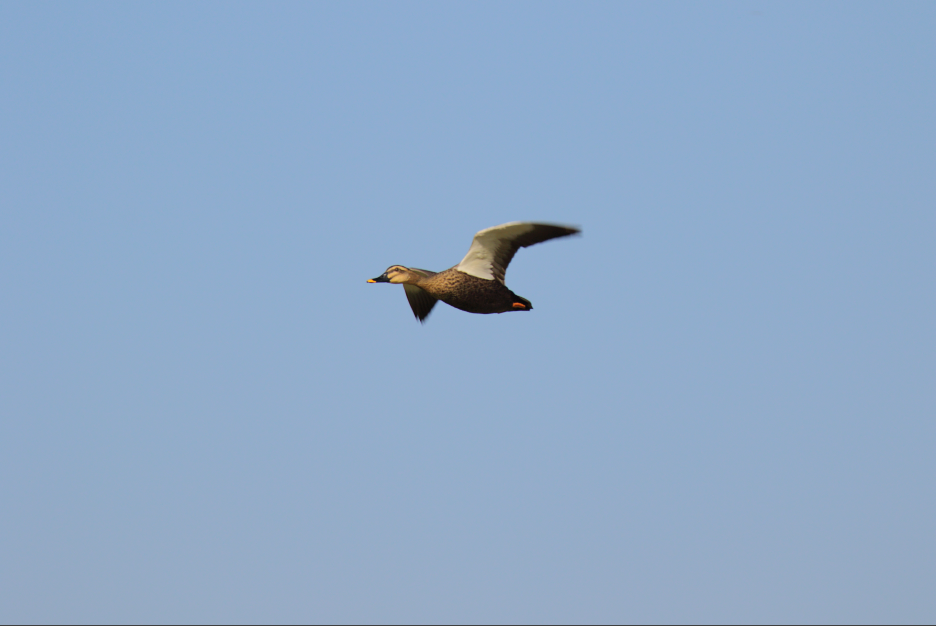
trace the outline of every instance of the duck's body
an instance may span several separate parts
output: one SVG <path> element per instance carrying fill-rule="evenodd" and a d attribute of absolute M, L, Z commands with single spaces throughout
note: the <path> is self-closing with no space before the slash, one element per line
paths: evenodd
<path fill-rule="evenodd" d="M 532 309 L 530 301 L 516 295 L 505 285 L 504 278 L 506 268 L 517 249 L 554 238 L 579 233 L 579 229 L 549 224 L 514 222 L 480 231 L 476 234 L 468 254 L 458 265 L 438 273 L 399 265 L 391 266 L 380 277 L 367 281 L 403 284 L 408 300 L 416 318 L 423 322 L 438 300 L 469 313 L 489 314 Z"/>
<path fill-rule="evenodd" d="M 417 275 L 406 285 L 412 285 L 421 289 L 434 298 L 466 312 L 482 314 L 500 313 L 513 310 L 528 310 L 532 308 L 530 302 L 517 296 L 501 282 L 496 280 L 485 280 L 453 268 L 435 274 L 422 269 L 428 276 Z"/>

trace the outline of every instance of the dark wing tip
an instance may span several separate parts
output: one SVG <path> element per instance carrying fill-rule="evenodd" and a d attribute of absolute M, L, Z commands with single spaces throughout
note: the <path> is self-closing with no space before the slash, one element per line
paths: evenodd
<path fill-rule="evenodd" d="M 532 230 L 520 236 L 517 240 L 521 247 L 525 247 L 550 240 L 556 238 L 581 234 L 581 228 L 572 226 L 544 223 L 535 223 Z"/>
<path fill-rule="evenodd" d="M 498 250 L 495 256 L 494 272 L 497 279 L 504 283 L 507 268 L 518 249 L 522 247 L 527 247 L 556 238 L 581 234 L 581 229 L 577 227 L 544 223 L 532 223 L 532 229 L 518 236 Z"/>

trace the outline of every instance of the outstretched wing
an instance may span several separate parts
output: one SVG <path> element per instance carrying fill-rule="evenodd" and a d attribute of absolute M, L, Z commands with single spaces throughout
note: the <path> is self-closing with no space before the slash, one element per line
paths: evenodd
<path fill-rule="evenodd" d="M 415 316 L 420 322 L 424 322 L 437 302 L 437 299 L 416 285 L 404 284 L 403 286 L 408 301 Z M 435 272 L 413 268 L 408 268 L 412 271 L 427 277 L 435 274 Z"/>
<path fill-rule="evenodd" d="M 497 280 L 504 284 L 506 268 L 519 248 L 526 247 L 552 239 L 579 233 L 581 229 L 551 224 L 524 222 L 512 222 L 483 230 L 477 233 L 466 256 L 455 268 L 465 273 L 487 280 Z"/>

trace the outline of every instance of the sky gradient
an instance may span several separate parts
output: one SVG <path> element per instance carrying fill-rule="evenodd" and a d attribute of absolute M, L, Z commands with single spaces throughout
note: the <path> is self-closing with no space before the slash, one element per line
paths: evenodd
<path fill-rule="evenodd" d="M 4 623 L 254 622 L 934 623 L 936 611 L 936 4 L 931 2 L 505 3 L 5 3 L 0 6 L 0 617 Z M 530 313 L 476 316 L 439 304 L 423 326 L 414 320 L 400 286 L 366 284 L 393 263 L 441 271 L 462 259 L 476 230 L 519 219 L 580 225 L 584 234 L 520 250 L 507 272 L 507 285 L 535 305 Z"/>

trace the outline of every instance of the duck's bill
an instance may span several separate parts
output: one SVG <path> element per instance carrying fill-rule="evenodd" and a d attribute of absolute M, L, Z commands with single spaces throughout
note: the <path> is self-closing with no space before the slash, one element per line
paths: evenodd
<path fill-rule="evenodd" d="M 390 282 L 389 279 L 386 274 L 384 274 L 376 278 L 370 279 L 367 280 L 368 283 L 377 283 Z"/>

